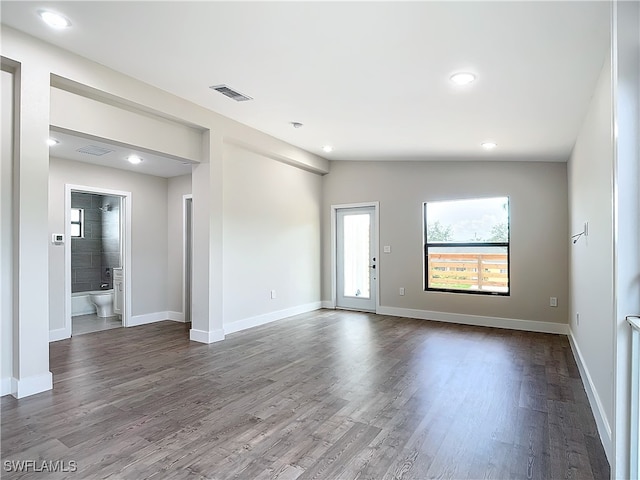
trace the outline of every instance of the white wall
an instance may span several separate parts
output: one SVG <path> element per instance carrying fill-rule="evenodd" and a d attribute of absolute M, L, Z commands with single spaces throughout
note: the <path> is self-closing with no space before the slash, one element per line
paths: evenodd
<path fill-rule="evenodd" d="M 167 311 L 168 242 L 167 179 L 164 178 L 55 158 L 51 158 L 49 173 L 49 233 L 64 233 L 64 212 L 65 184 L 69 184 L 131 192 L 132 227 L 131 236 L 132 245 L 131 272 L 132 286 L 132 316 L 136 316 Z M 49 251 L 50 306 L 50 330 L 57 330 L 64 327 L 64 247 L 50 244 Z"/>
<path fill-rule="evenodd" d="M 0 263 L 2 267 L 0 271 L 0 344 L 1 353 L 0 360 L 0 395 L 11 393 L 11 379 L 13 371 L 13 347 L 12 343 L 13 321 L 13 294 L 12 281 L 13 271 L 12 248 L 13 222 L 12 208 L 13 144 L 14 128 L 13 105 L 14 90 L 13 85 L 14 77 L 12 73 L 2 70 L 0 79 L 1 95 L 0 99 L 1 111 L 0 124 L 1 132 L 0 195 Z"/>
<path fill-rule="evenodd" d="M 187 159 L 199 162 L 203 160 L 202 147 L 202 130 L 179 124 L 160 117 L 133 111 L 117 106 L 111 105 L 64 90 L 51 87 L 51 126 L 82 134 L 86 134 L 123 144 L 136 146 L 137 149 L 155 152 L 161 152 L 166 156 L 171 156 L 177 159 Z"/>
<path fill-rule="evenodd" d="M 322 176 L 282 163 L 234 145 L 225 145 L 224 170 L 224 324 L 226 333 L 301 311 L 311 310 L 320 306 L 320 217 Z M 276 290 L 276 298 L 271 300 L 271 290 Z"/>
<path fill-rule="evenodd" d="M 48 239 L 47 216 L 48 188 L 48 147 L 46 141 L 49 130 L 49 85 L 50 73 L 45 66 L 37 62 L 18 63 L 14 61 L 16 68 L 15 82 L 16 100 L 15 106 L 16 112 L 13 171 L 13 279 L 13 371 L 11 390 L 13 395 L 20 398 L 51 389 L 53 380 L 49 367 L 49 343 L 48 320 L 49 307 L 47 266 L 48 262 Z M 5 40 L 3 27 L 2 32 L 2 46 Z"/>
<path fill-rule="evenodd" d="M 191 175 L 182 175 L 184 176 L 173 177 L 168 179 L 168 246 L 169 250 L 168 261 L 168 277 L 167 308 L 170 312 L 174 312 L 184 314 L 183 301 L 184 264 L 183 263 L 183 235 L 184 231 L 183 216 L 183 196 L 192 193 L 191 179 Z"/>
<path fill-rule="evenodd" d="M 191 339 L 207 343 L 223 338 L 223 284 L 222 181 L 223 141 L 233 141 L 273 159 L 311 171 L 322 173 L 328 172 L 328 161 L 178 97 L 105 67 L 97 63 L 53 46 L 8 27 L 2 26 L 0 48 L 3 57 L 20 65 L 21 115 L 25 128 L 20 129 L 17 165 L 26 167 L 19 177 L 22 192 L 14 209 L 21 215 L 13 257 L 23 260 L 13 283 L 30 291 L 16 305 L 18 327 L 13 333 L 14 353 L 21 362 L 14 362 L 14 372 L 18 371 L 16 379 L 29 378 L 17 395 L 22 396 L 51 388 L 51 376 L 48 370 L 49 293 L 48 274 L 41 266 L 48 263 L 47 186 L 49 174 L 49 157 L 47 145 L 42 141 L 49 133 L 52 86 L 131 112 L 162 118 L 201 132 L 200 149 L 203 163 L 193 166 L 192 184 L 194 201 L 194 283 Z M 127 123 L 124 128 L 135 130 Z"/>
<path fill-rule="evenodd" d="M 569 201 L 571 233 L 582 232 L 584 221 L 589 223 L 588 236 L 579 240 L 570 250 L 570 279 L 571 289 L 570 312 L 570 326 L 572 339 L 585 370 L 584 380 L 588 391 L 591 395 L 594 412 L 599 421 L 600 433 L 606 450 L 610 453 L 613 412 L 613 331 L 612 326 L 613 304 L 613 193 L 612 177 L 613 157 L 611 77 L 611 64 L 609 56 L 603 67 L 587 113 L 568 164 Z M 577 321 L 578 313 L 581 319 L 579 325 Z"/>
<path fill-rule="evenodd" d="M 323 301 L 331 301 L 330 205 L 380 201 L 380 246 L 391 246 L 391 254 L 379 253 L 379 291 L 381 311 L 386 313 L 509 327 L 538 329 L 542 331 L 565 332 L 568 307 L 568 251 L 566 163 L 500 162 L 331 162 L 331 172 L 325 177 L 323 216 Z M 425 201 L 504 195 L 510 196 L 511 222 L 511 295 L 507 297 L 456 294 L 423 291 L 423 255 L 422 206 Z M 550 296 L 558 297 L 558 308 L 549 307 Z M 399 296 L 399 287 L 405 287 L 406 296 Z"/>
<path fill-rule="evenodd" d="M 613 430 L 614 448 L 612 471 L 615 478 L 638 478 L 640 474 L 640 446 L 636 445 L 636 451 L 631 453 L 631 364 L 632 360 L 631 343 L 631 329 L 626 320 L 626 315 L 640 315 L 640 104 L 640 2 L 614 2 L 614 21 L 613 40 L 615 45 L 613 60 L 614 83 L 613 87 L 615 132 L 614 187 L 615 212 L 614 219 L 614 266 L 615 306 L 613 322 L 615 345 L 614 352 L 615 372 L 614 413 L 615 417 Z M 631 461 L 635 466 L 630 470 Z"/>

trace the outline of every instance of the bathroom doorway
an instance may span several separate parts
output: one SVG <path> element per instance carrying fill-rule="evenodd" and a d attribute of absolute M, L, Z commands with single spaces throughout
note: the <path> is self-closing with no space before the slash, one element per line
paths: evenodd
<path fill-rule="evenodd" d="M 73 336 L 126 326 L 130 313 L 129 277 L 130 241 L 129 235 L 130 227 L 129 223 L 131 200 L 131 193 L 87 186 L 71 185 L 67 184 L 65 190 L 65 281 L 66 298 L 65 307 L 65 328 L 69 336 Z"/>

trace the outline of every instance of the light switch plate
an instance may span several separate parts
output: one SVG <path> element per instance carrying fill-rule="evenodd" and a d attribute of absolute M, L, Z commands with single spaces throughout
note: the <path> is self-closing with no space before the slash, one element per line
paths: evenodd
<path fill-rule="evenodd" d="M 383 252 L 386 253 L 391 253 L 391 246 L 384 246 L 383 248 Z"/>

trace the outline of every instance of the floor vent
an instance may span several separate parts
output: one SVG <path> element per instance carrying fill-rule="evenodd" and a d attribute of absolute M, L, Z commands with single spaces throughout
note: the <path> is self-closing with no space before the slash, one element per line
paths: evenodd
<path fill-rule="evenodd" d="M 82 147 L 76 150 L 78 152 L 82 153 L 96 156 L 100 156 L 113 152 L 113 150 L 111 150 L 97 146 L 93 145 L 87 145 L 89 146 Z"/>
<path fill-rule="evenodd" d="M 252 100 L 252 97 L 250 97 L 230 88 L 226 85 L 217 85 L 215 86 L 211 86 L 210 88 L 238 102 Z"/>

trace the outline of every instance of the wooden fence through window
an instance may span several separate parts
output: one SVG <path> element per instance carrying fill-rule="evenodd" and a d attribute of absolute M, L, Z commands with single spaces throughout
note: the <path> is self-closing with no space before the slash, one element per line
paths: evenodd
<path fill-rule="evenodd" d="M 466 253 L 433 253 L 428 255 L 428 287 L 433 288 L 481 290 L 494 291 L 508 291 L 508 254 Z"/>

